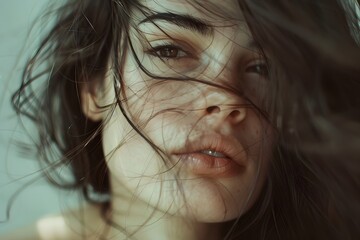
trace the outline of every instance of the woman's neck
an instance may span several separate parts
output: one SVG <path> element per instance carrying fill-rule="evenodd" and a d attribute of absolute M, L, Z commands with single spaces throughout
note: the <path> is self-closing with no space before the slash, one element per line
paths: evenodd
<path fill-rule="evenodd" d="M 122 235 L 131 237 L 129 239 L 146 240 L 150 240 L 154 239 L 161 240 L 166 240 L 170 239 L 175 240 L 179 239 L 196 240 L 201 239 L 216 240 L 221 239 L 221 228 L 222 224 L 214 223 L 201 223 L 162 211 L 150 206 L 144 201 L 129 196 L 127 197 L 122 194 L 122 198 L 113 198 L 111 205 L 111 213 L 109 214 L 112 224 L 106 236 L 112 239 L 116 236 Z"/>

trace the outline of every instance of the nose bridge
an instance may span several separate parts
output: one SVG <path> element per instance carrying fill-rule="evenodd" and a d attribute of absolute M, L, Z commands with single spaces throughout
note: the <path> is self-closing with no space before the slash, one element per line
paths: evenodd
<path fill-rule="evenodd" d="M 220 87 L 212 86 L 208 86 L 204 92 L 205 98 L 205 105 L 208 107 L 213 106 L 217 106 L 220 108 L 224 109 L 228 108 L 226 106 L 236 105 L 236 101 L 239 97 L 225 89 L 221 89 Z"/>
<path fill-rule="evenodd" d="M 215 52 L 212 56 L 211 63 L 208 68 L 209 72 L 208 73 L 210 78 L 214 80 L 218 83 L 230 83 L 232 79 L 233 79 L 235 75 L 236 69 L 235 64 L 236 66 L 237 58 L 236 47 L 233 42 L 229 40 L 229 41 Z"/>
<path fill-rule="evenodd" d="M 203 104 L 204 109 L 203 113 L 205 117 L 213 122 L 221 124 L 225 121 L 236 124 L 245 119 L 246 115 L 246 109 L 244 105 L 245 101 L 242 97 L 236 94 L 237 84 L 237 67 L 239 51 L 239 46 L 235 40 L 235 36 L 229 36 L 222 35 L 222 40 L 215 44 L 212 49 L 212 58 L 208 67 L 206 78 L 210 81 L 219 86 L 211 86 L 209 85 L 205 87 L 202 92 L 205 100 Z"/>

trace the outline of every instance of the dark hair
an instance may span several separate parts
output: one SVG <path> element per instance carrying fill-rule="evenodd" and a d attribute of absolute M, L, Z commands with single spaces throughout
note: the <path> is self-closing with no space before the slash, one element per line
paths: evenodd
<path fill-rule="evenodd" d="M 226 239 L 356 239 L 360 236 L 359 178 L 360 136 L 360 79 L 359 16 L 356 10 L 360 1 L 322 0 L 304 0 L 300 1 L 284 0 L 238 0 L 252 34 L 268 61 L 270 88 L 267 108 L 269 119 L 277 129 L 278 138 L 267 184 L 255 206 L 243 216 L 229 223 Z M 22 85 L 12 98 L 16 110 L 34 121 L 38 125 L 39 135 L 37 146 L 41 161 L 48 166 L 47 175 L 49 180 L 58 187 L 81 190 L 88 201 L 102 202 L 106 208 L 111 195 L 107 169 L 101 143 L 102 122 L 93 122 L 82 113 L 79 96 L 80 85 L 84 82 L 96 81 L 104 77 L 109 60 L 120 73 L 124 58 L 124 50 L 129 45 L 128 32 L 131 7 L 143 8 L 137 1 L 71 0 L 56 11 L 58 15 L 55 25 L 44 39 L 35 55 L 30 59 L 24 72 Z M 41 78 L 47 83 L 40 94 L 30 87 Z M 69 166 L 72 173 L 70 178 L 62 176 L 57 170 Z M 115 77 L 121 81 L 121 73 Z"/>
<path fill-rule="evenodd" d="M 243 10 L 254 37 L 271 60 L 271 85 L 273 97 L 273 110 L 276 114 L 279 135 L 278 152 L 274 159 L 270 177 L 272 188 L 272 197 L 266 212 L 257 220 L 262 227 L 263 239 L 357 239 L 360 235 L 359 229 L 360 209 L 358 204 L 360 195 L 359 189 L 360 123 L 360 99 L 358 95 L 360 80 L 359 17 L 356 12 L 355 2 L 330 0 L 324 1 L 258 1 L 240 1 Z M 254 229 L 258 230 L 258 225 L 254 224 Z"/>

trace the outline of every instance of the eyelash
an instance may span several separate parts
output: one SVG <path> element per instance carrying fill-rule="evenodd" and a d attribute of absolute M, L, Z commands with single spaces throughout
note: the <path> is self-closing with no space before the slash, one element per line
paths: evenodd
<path fill-rule="evenodd" d="M 146 51 L 148 53 L 159 58 L 169 60 L 169 59 L 178 60 L 182 58 L 185 58 L 192 57 L 192 54 L 185 50 L 181 47 L 173 44 L 165 43 L 151 48 L 150 50 Z M 166 50 L 171 52 L 172 51 L 177 51 L 176 56 L 162 56 L 161 50 L 162 51 L 166 51 Z M 180 57 L 179 55 L 180 52 Z"/>
<path fill-rule="evenodd" d="M 251 65 L 247 67 L 246 66 L 245 72 L 248 73 L 253 73 L 258 74 L 264 77 L 268 77 L 269 73 L 269 71 L 268 67 L 266 63 L 258 63 Z"/>
<path fill-rule="evenodd" d="M 185 50 L 181 47 L 175 44 L 171 43 L 164 43 L 156 46 L 152 47 L 148 50 L 145 52 L 147 53 L 154 56 L 164 60 L 169 60 L 178 61 L 184 58 L 190 58 L 194 56 L 190 52 Z M 255 64 L 251 64 L 245 68 L 245 73 L 253 74 L 257 74 L 265 78 L 267 78 L 269 74 L 269 72 L 268 65 L 264 62 L 262 62 L 256 61 Z M 167 51 L 178 51 L 175 56 L 162 56 L 161 50 L 162 51 Z M 180 52 L 180 57 L 179 55 Z"/>

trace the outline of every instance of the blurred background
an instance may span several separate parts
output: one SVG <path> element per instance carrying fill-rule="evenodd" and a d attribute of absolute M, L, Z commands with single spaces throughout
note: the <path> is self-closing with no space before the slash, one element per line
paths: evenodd
<path fill-rule="evenodd" d="M 38 164 L 35 156 L 26 151 L 21 150 L 20 146 L 20 142 L 32 143 L 28 135 L 35 131 L 33 126 L 24 119 L 20 120 L 11 108 L 10 99 L 12 94 L 20 84 L 22 69 L 27 58 L 35 51 L 35 47 L 44 31 L 40 25 L 34 25 L 35 18 L 42 14 L 51 0 L 0 0 L 0 234 L 29 224 L 35 221 L 42 216 L 57 213 L 76 204 L 68 193 L 62 192 L 50 186 L 41 176 Z"/>

